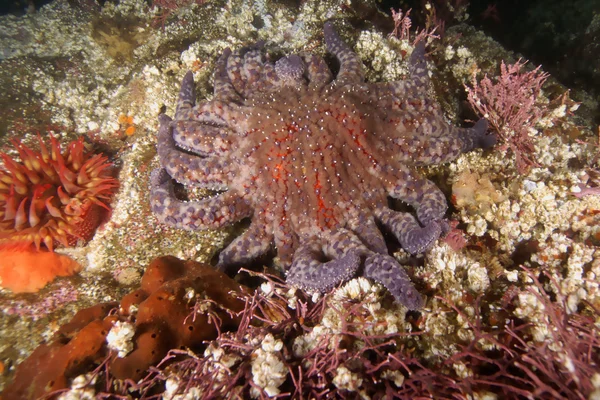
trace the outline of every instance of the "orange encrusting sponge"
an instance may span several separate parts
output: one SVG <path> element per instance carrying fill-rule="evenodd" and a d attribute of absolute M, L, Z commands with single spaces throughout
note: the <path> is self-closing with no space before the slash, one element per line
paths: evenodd
<path fill-rule="evenodd" d="M 15 246 L 15 248 L 6 248 L 0 249 L 0 286 L 16 293 L 26 293 L 35 292 L 39 290 L 58 276 L 67 276 L 72 275 L 80 271 L 81 267 L 78 263 L 67 256 L 53 252 L 41 250 L 19 248 Z"/>

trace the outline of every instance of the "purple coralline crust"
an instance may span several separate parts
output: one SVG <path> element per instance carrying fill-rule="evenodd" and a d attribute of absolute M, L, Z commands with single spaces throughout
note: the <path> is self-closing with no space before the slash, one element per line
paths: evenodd
<path fill-rule="evenodd" d="M 481 120 L 471 128 L 458 128 L 446 123 L 438 103 L 427 95 L 429 80 L 424 57 L 424 44 L 418 44 L 411 55 L 409 79 L 395 82 L 365 83 L 360 59 L 340 38 L 330 22 L 323 27 L 326 47 L 340 62 L 336 78 L 321 57 L 309 54 L 291 55 L 272 63 L 266 61 L 260 48 L 250 47 L 233 52 L 227 49 L 217 62 L 213 100 L 196 103 L 193 76 L 189 71 L 183 79 L 174 120 L 161 114 L 157 148 L 162 168 L 153 172 L 151 180 L 151 206 L 159 221 L 183 229 L 193 230 L 223 227 L 251 217 L 250 227 L 220 253 L 219 268 L 247 263 L 275 247 L 289 282 L 305 290 L 325 292 L 359 273 L 384 285 L 398 301 L 411 309 L 422 308 L 423 300 L 400 265 L 390 256 L 378 224 L 390 231 L 407 251 L 414 254 L 427 250 L 446 228 L 444 217 L 447 207 L 445 196 L 433 183 L 418 174 L 417 167 L 451 161 L 464 152 L 493 145 L 496 137 L 486 135 L 487 121 Z M 172 179 L 186 186 L 196 186 L 221 191 L 217 196 L 197 201 L 185 202 L 175 198 Z M 415 209 L 415 214 L 395 211 L 388 206 L 388 196 L 406 202 Z"/>

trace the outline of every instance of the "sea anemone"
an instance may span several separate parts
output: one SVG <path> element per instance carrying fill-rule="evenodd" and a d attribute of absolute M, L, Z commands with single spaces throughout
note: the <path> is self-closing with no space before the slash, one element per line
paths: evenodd
<path fill-rule="evenodd" d="M 4 166 L 0 171 L 0 247 L 15 246 L 34 246 L 39 250 L 44 246 L 51 252 L 57 243 L 66 247 L 75 246 L 78 242 L 90 240 L 109 208 L 108 204 L 118 185 L 118 181 L 110 174 L 112 165 L 104 155 L 85 152 L 83 138 L 72 141 L 63 152 L 57 139 L 51 135 L 49 148 L 39 136 L 39 151 L 35 151 L 16 140 L 12 141 L 20 156 L 20 163 L 4 153 L 0 153 Z"/>

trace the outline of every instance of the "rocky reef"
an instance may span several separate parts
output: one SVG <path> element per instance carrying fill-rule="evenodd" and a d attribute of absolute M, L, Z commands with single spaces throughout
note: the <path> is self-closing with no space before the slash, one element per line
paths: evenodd
<path fill-rule="evenodd" d="M 592 120 L 598 101 L 582 92 L 567 97 L 568 88 L 549 76 L 529 95 L 531 109 L 543 111 L 536 122 L 519 131 L 528 146 L 510 145 L 501 138 L 514 138 L 509 122 L 494 129 L 504 129 L 494 150 L 468 152 L 443 165 L 419 167 L 419 172 L 438 187 L 448 205 L 448 236 L 434 242 L 423 256 L 403 251 L 391 233 L 383 230 L 386 249 L 424 297 L 420 311 L 407 311 L 379 283 L 356 277 L 326 294 L 305 293 L 279 280 L 285 273 L 270 257 L 242 264 L 247 272 L 230 274 L 251 288 L 233 308 L 238 314 L 218 313 L 200 341 L 182 340 L 191 319 L 185 317 L 204 308 L 184 296 L 205 293 L 190 280 L 170 289 L 178 308 L 155 308 L 169 317 L 169 340 L 161 341 L 154 356 L 142 351 L 137 340 L 151 340 L 137 324 L 145 304 L 130 297 L 124 310 L 110 313 L 109 308 L 147 279 L 146 266 L 158 257 L 168 255 L 207 264 L 248 228 L 246 221 L 231 226 L 201 231 L 183 231 L 160 224 L 150 209 L 150 172 L 161 165 L 156 150 L 160 114 L 174 115 L 180 83 L 189 70 L 194 77 L 197 102 L 213 99 L 213 72 L 223 51 L 260 43 L 270 63 L 292 54 L 318 54 L 335 74 L 340 65 L 327 55 L 322 28 L 329 20 L 363 65 L 367 83 L 399 81 L 407 78 L 416 36 L 427 43 L 428 95 L 440 104 L 442 118 L 451 125 L 467 127 L 483 116 L 469 102 L 468 90 L 490 78 L 489 89 L 502 82 L 502 65 L 515 66 L 520 58 L 471 26 L 466 17 L 443 31 L 405 22 L 412 14 L 385 15 L 374 2 L 307 1 L 296 4 L 266 1 L 158 1 L 126 0 L 96 6 L 94 2 L 57 0 L 24 16 L 0 16 L 0 100 L 2 105 L 0 151 L 18 160 L 11 138 L 35 150 L 39 134 L 52 130 L 57 141 L 66 144 L 83 136 L 86 144 L 114 164 L 119 187 L 110 205 L 112 211 L 90 242 L 54 251 L 75 260 L 81 268 L 79 275 L 58 279 L 34 295 L 0 291 L 0 386 L 14 391 L 23 380 L 16 371 L 28 369 L 27 357 L 53 357 L 62 367 L 38 382 L 40 388 L 53 379 L 70 395 L 135 392 L 139 398 L 164 393 L 165 398 L 273 397 L 354 397 L 470 396 L 474 398 L 592 398 L 600 393 L 598 370 L 600 289 L 600 178 L 598 126 Z M 218 194 L 210 188 L 174 187 L 178 200 L 196 202 Z M 86 366 L 74 368 L 65 352 L 85 337 L 95 339 L 75 358 Z M 532 164 L 519 169 L 515 160 L 524 147 Z M 216 287 L 231 281 L 211 270 L 210 274 Z M 215 319 L 232 322 L 229 330 L 216 331 Z M 404 204 L 389 198 L 389 207 L 411 213 Z M 135 355 L 139 366 L 115 367 Z M 156 304 L 159 300 L 146 290 L 137 294 Z M 518 73 L 530 73 L 538 66 L 527 63 Z M 126 378 L 140 379 L 134 388 Z M 433 3 L 422 15 L 432 15 Z M 75 316 L 76 325 L 64 325 Z"/>

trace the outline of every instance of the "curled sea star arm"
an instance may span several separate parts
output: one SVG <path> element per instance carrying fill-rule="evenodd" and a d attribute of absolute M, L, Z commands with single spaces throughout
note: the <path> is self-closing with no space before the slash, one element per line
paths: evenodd
<path fill-rule="evenodd" d="M 157 150 L 161 164 L 172 178 L 185 185 L 200 186 L 216 190 L 223 190 L 227 189 L 227 183 L 225 180 L 226 173 L 229 162 L 227 157 L 223 158 L 210 157 L 204 158 L 188 154 L 183 151 L 178 149 L 172 134 L 173 128 L 173 124 L 170 118 L 163 114 L 159 116 L 160 126 L 158 134 Z"/>
<path fill-rule="evenodd" d="M 228 266 L 248 263 L 265 254 L 270 251 L 273 246 L 273 236 L 266 233 L 264 229 L 264 222 L 253 220 L 247 230 L 241 235 L 235 239 L 220 253 L 217 267 L 221 270 L 225 270 Z"/>
<path fill-rule="evenodd" d="M 390 256 L 386 254 L 379 254 L 373 253 L 365 259 L 364 276 L 384 285 L 399 303 L 405 305 L 408 309 L 415 310 L 422 308 L 424 301 L 410 280 L 409 276 L 401 266 Z"/>
<path fill-rule="evenodd" d="M 361 61 L 357 54 L 352 51 L 349 47 L 339 36 L 331 22 L 326 22 L 324 26 L 324 40 L 328 51 L 337 57 L 340 63 L 340 68 L 335 81 L 336 86 L 342 86 L 348 84 L 364 82 L 364 73 Z"/>
<path fill-rule="evenodd" d="M 357 238 L 353 238 L 345 230 L 337 235 L 333 235 L 326 246 L 322 246 L 322 239 L 314 238 L 308 239 L 302 242 L 294 254 L 292 265 L 288 271 L 286 280 L 290 283 L 308 291 L 326 292 L 332 289 L 342 282 L 352 278 L 358 270 L 361 264 L 361 255 L 366 250 Z M 336 257 L 328 261 L 324 261 L 326 254 Z"/>
<path fill-rule="evenodd" d="M 437 221 L 432 221 L 424 227 L 420 226 L 415 217 L 408 213 L 394 211 L 386 207 L 383 207 L 376 210 L 376 215 L 378 219 L 386 228 L 392 232 L 399 242 L 403 249 L 412 254 L 418 254 L 427 250 L 439 237 L 442 232 L 442 223 Z"/>
<path fill-rule="evenodd" d="M 173 188 L 173 184 L 169 175 L 163 168 L 152 171 L 151 178 L 151 185 L 150 202 L 152 210 L 160 222 L 173 226 L 180 229 L 191 230 L 218 228 L 232 224 L 252 215 L 252 210 L 248 202 L 231 191 L 227 191 L 216 196 L 196 201 L 185 202 L 176 198 Z"/>

